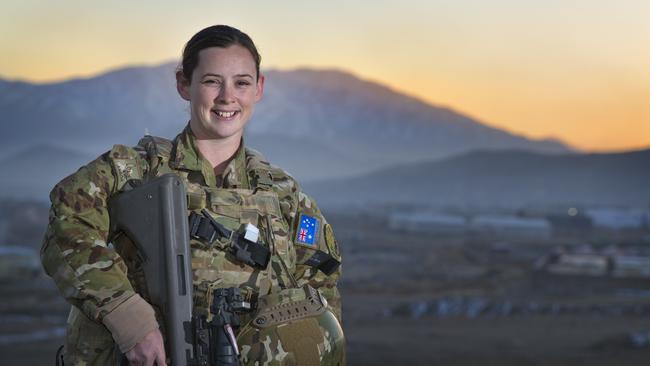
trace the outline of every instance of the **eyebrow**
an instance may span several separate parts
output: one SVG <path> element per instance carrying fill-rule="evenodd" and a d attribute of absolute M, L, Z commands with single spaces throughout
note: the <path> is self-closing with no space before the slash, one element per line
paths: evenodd
<path fill-rule="evenodd" d="M 211 73 L 207 73 L 203 75 L 202 78 L 209 77 L 216 77 L 223 78 L 223 76 L 219 74 Z M 247 77 L 253 79 L 253 76 L 250 74 L 236 74 L 235 77 Z"/>

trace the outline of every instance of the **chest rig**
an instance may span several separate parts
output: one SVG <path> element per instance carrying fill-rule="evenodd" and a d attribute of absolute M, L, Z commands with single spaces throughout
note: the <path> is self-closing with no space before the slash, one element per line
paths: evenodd
<path fill-rule="evenodd" d="M 190 171 L 171 168 L 169 164 L 173 146 L 170 140 L 152 136 L 145 136 L 135 149 L 149 164 L 145 168 L 133 163 L 134 171 L 141 172 L 140 180 L 145 181 L 167 173 L 173 173 L 179 176 L 185 184 L 191 237 L 190 244 L 195 310 L 199 312 L 208 312 L 210 295 L 213 289 L 236 287 L 241 289 L 247 300 L 254 302 L 258 296 L 297 286 L 292 276 L 296 263 L 296 253 L 290 236 L 290 228 L 287 220 L 283 217 L 278 196 L 273 189 L 273 179 L 270 169 L 260 161 L 264 159 L 255 151 L 246 150 L 246 168 L 247 184 L 237 188 L 219 188 L 206 186 L 200 175 Z M 253 263 L 244 260 L 232 249 L 242 237 L 250 236 L 250 231 L 246 232 L 246 225 L 252 225 L 259 230 L 257 246 L 252 245 L 247 248 Z M 135 177 L 131 173 L 130 180 L 118 181 L 118 187 L 124 191 Z M 264 260 L 264 252 L 268 253 L 268 261 Z M 132 274 L 137 281 L 137 270 Z"/>
<path fill-rule="evenodd" d="M 117 183 L 120 190 L 128 189 L 129 181 L 146 181 L 168 173 L 176 174 L 184 183 L 187 195 L 193 292 L 193 323 L 195 351 L 201 361 L 226 356 L 247 365 L 268 364 L 272 362 L 303 365 L 336 364 L 344 365 L 345 345 L 344 336 L 339 322 L 320 291 L 303 282 L 300 286 L 292 275 L 305 266 L 327 273 L 336 269 L 323 265 L 332 261 L 322 260 L 324 252 L 314 249 L 308 257 L 304 248 L 292 240 L 291 214 L 297 205 L 298 197 L 284 196 L 284 190 L 278 190 L 284 199 L 279 199 L 276 189 L 282 185 L 280 176 L 274 181 L 273 170 L 257 152 L 246 150 L 246 183 L 232 188 L 217 188 L 206 185 L 202 174 L 170 165 L 173 145 L 169 140 L 148 136 L 141 140 L 135 150 L 140 156 L 129 161 L 112 160 L 113 168 L 118 172 Z M 239 255 L 231 249 L 240 240 L 260 244 L 260 248 L 248 250 L 249 257 Z M 120 253 L 128 264 L 130 281 L 137 287 L 138 278 L 137 261 L 130 263 L 125 253 Z M 325 242 L 334 238 L 328 225 L 324 227 Z M 244 228 L 255 226 L 258 232 L 253 234 Z M 268 263 L 264 259 L 263 250 L 269 253 Z"/>

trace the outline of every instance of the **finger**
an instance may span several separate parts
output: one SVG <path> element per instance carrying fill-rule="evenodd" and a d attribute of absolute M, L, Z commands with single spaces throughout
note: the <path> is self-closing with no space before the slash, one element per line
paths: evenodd
<path fill-rule="evenodd" d="M 141 364 L 141 362 L 137 356 L 131 355 L 129 356 L 131 357 L 127 357 L 127 362 L 129 366 L 140 366 Z"/>
<path fill-rule="evenodd" d="M 166 366 L 164 350 L 162 353 L 158 352 L 159 353 L 156 353 L 155 365 L 158 366 Z"/>
<path fill-rule="evenodd" d="M 142 364 L 142 365 L 147 366 L 154 366 L 156 359 L 156 358 L 155 354 L 148 354 L 146 357 L 146 358 Z"/>

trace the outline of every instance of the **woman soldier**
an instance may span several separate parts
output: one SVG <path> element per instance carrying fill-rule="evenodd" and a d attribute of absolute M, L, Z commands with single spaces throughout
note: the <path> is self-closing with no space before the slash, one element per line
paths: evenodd
<path fill-rule="evenodd" d="M 190 103 L 190 122 L 173 141 L 147 136 L 134 148 L 118 145 L 57 184 L 50 194 L 51 206 L 49 223 L 41 252 L 43 265 L 71 306 L 67 331 L 64 360 L 67 365 L 115 365 L 115 345 L 133 365 L 164 365 L 167 357 L 158 320 L 163 318 L 148 300 L 141 262 L 134 244 L 127 236 L 109 231 L 108 199 L 123 192 L 134 181 L 146 181 L 166 173 L 176 173 L 186 185 L 189 215 L 207 215 L 234 232 L 243 224 L 253 224 L 270 233 L 265 247 L 270 248 L 271 259 L 266 269 L 255 268 L 240 262 L 220 246 L 199 235 L 190 239 L 195 314 L 208 314 L 213 289 L 238 288 L 259 304 L 272 303 L 288 291 L 308 285 L 317 289 L 327 301 L 330 320 L 314 317 L 261 330 L 252 326 L 249 315 L 242 314 L 242 327 L 237 337 L 241 362 L 245 364 L 304 365 L 344 363 L 344 340 L 339 324 L 341 312 L 337 282 L 339 275 L 340 253 L 331 229 L 312 199 L 304 194 L 295 180 L 284 171 L 271 165 L 258 153 L 244 146 L 242 133 L 264 91 L 264 76 L 260 74 L 260 55 L 248 35 L 232 27 L 220 25 L 201 30 L 187 42 L 176 77 L 178 94 Z"/>

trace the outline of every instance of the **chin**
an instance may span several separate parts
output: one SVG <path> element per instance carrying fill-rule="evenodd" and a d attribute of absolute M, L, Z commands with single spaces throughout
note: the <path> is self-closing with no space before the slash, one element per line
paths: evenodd
<path fill-rule="evenodd" d="M 209 132 L 211 137 L 215 139 L 223 139 L 230 138 L 234 136 L 241 135 L 240 130 L 233 131 L 231 130 L 210 130 Z"/>
<path fill-rule="evenodd" d="M 197 123 L 197 127 L 201 130 L 203 135 L 207 138 L 212 139 L 226 139 L 235 136 L 241 136 L 243 133 L 244 125 L 240 119 L 228 121 L 216 120 L 212 118 L 210 119 L 202 119 L 201 122 Z"/>

